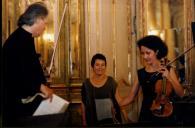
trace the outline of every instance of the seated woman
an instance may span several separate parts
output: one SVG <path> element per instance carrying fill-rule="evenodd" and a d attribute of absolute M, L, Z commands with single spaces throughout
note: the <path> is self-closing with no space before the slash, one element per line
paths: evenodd
<path fill-rule="evenodd" d="M 105 56 L 99 53 L 94 55 L 91 61 L 91 65 L 93 73 L 91 77 L 86 79 L 83 83 L 82 88 L 82 94 L 83 112 L 84 125 L 91 126 L 96 126 L 109 124 L 118 123 L 121 121 L 120 113 L 120 109 L 118 103 L 116 102 L 115 95 L 117 83 L 115 81 L 111 76 L 107 76 L 106 73 L 106 67 L 107 65 Z"/>

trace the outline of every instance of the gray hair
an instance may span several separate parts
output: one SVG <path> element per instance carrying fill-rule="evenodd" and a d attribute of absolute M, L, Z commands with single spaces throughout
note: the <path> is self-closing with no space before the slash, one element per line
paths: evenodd
<path fill-rule="evenodd" d="M 21 16 L 19 17 L 18 22 L 19 23 L 17 23 L 20 28 L 23 25 L 27 25 L 32 26 L 38 18 L 43 18 L 47 17 L 48 13 L 48 10 L 46 6 L 43 2 L 36 2 L 32 4 L 31 4 Z"/>

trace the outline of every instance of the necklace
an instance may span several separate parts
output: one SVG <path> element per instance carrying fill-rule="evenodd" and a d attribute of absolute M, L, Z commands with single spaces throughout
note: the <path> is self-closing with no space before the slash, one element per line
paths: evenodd
<path fill-rule="evenodd" d="M 153 65 L 149 65 L 145 67 L 147 68 L 145 68 L 147 72 L 154 72 L 158 71 L 159 67 L 160 69 L 160 65 L 161 64 L 157 63 Z"/>
<path fill-rule="evenodd" d="M 107 80 L 107 76 L 105 75 L 101 76 L 93 76 L 90 80 L 93 85 L 93 86 L 98 87 L 102 87 L 105 83 Z"/>

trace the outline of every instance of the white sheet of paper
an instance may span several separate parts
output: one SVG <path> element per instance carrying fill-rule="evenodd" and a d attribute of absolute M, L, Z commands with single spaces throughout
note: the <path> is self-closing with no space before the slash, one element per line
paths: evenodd
<path fill-rule="evenodd" d="M 97 119 L 100 120 L 108 118 L 112 118 L 112 113 L 111 109 L 112 107 L 112 103 L 111 99 L 107 98 L 103 99 L 95 99 L 95 100 L 96 107 Z"/>
<path fill-rule="evenodd" d="M 43 100 L 38 107 L 34 113 L 33 116 L 45 115 L 52 114 L 56 114 L 65 112 L 69 104 L 69 102 L 64 99 L 60 97 L 55 94 L 53 94 L 53 98 L 51 103 L 50 100 L 50 99 Z"/>

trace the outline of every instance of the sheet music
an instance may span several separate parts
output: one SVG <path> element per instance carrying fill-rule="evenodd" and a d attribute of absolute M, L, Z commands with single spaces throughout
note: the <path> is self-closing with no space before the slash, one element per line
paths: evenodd
<path fill-rule="evenodd" d="M 53 94 L 53 98 L 51 103 L 50 100 L 50 99 L 43 100 L 38 107 L 34 113 L 33 116 L 45 115 L 52 114 L 56 114 L 65 112 L 69 104 L 69 102 L 60 97 L 55 94 Z"/>
<path fill-rule="evenodd" d="M 103 99 L 95 99 L 96 111 L 97 115 L 97 119 L 100 120 L 108 118 L 112 118 L 112 113 L 111 109 L 112 107 L 112 103 L 111 99 L 107 98 Z"/>

